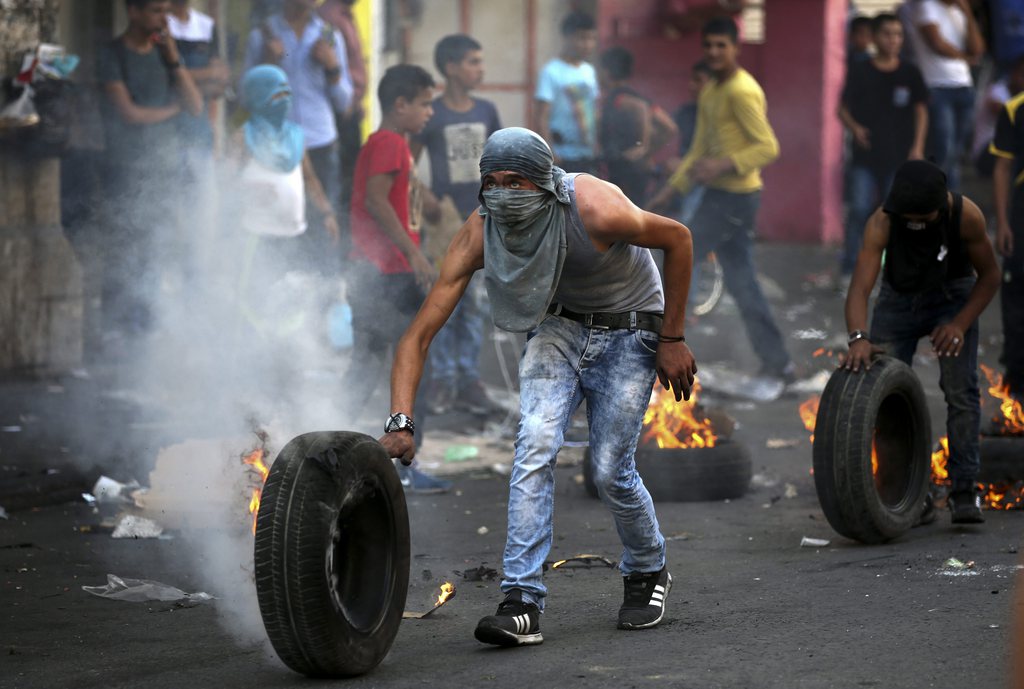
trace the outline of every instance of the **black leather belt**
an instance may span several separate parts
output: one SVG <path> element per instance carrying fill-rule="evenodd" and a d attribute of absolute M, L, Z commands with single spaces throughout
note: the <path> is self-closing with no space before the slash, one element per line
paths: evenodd
<path fill-rule="evenodd" d="M 640 329 L 660 333 L 663 321 L 662 314 L 638 311 L 615 313 L 578 313 L 566 309 L 559 304 L 551 304 L 548 309 L 548 313 L 579 322 L 589 327 L 608 329 L 626 329 L 635 330 Z"/>

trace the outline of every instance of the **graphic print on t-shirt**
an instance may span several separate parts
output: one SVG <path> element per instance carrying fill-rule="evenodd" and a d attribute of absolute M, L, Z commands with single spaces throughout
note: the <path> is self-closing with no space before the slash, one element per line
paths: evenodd
<path fill-rule="evenodd" d="M 487 128 L 483 122 L 447 124 L 443 129 L 450 184 L 470 183 L 479 181 L 479 162 L 487 136 Z"/>

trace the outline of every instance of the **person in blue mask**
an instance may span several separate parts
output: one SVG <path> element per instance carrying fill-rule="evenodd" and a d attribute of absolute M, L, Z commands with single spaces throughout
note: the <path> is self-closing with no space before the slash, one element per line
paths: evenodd
<path fill-rule="evenodd" d="M 307 194 L 322 218 L 322 224 L 335 244 L 339 238 L 339 229 L 333 210 L 304 147 L 304 135 L 300 126 L 287 118 L 292 104 L 292 95 L 287 76 L 281 68 L 273 65 L 260 65 L 247 71 L 241 82 L 242 104 L 249 116 L 233 136 L 232 154 L 238 165 L 232 214 L 248 236 L 244 245 L 240 293 L 244 311 L 250 322 L 258 328 L 274 326 L 258 314 L 257 305 L 266 303 L 261 291 L 271 287 L 266 275 L 284 275 L 291 268 L 304 267 L 303 250 L 294 241 L 307 230 L 306 203 Z"/>
<path fill-rule="evenodd" d="M 450 316 L 477 270 L 485 267 L 485 282 L 495 324 L 504 330 L 529 333 L 519 372 L 521 418 L 516 442 L 508 506 L 508 537 L 504 555 L 503 599 L 496 613 L 481 619 L 474 634 L 481 642 L 504 646 L 541 644 L 539 617 L 547 594 L 541 571 L 553 540 L 554 462 L 573 412 L 586 400 L 590 429 L 589 438 L 598 492 L 614 518 L 624 549 L 619 568 L 624 578 L 624 600 L 617 617 L 620 629 L 645 629 L 660 623 L 672 580 L 666 564 L 666 549 L 649 492 L 635 468 L 634 455 L 655 378 L 679 400 L 689 396 L 697 366 L 682 334 L 693 259 L 690 231 L 679 222 L 638 209 L 616 186 L 585 174 L 570 174 L 553 165 L 552 151 L 539 135 L 522 127 L 498 130 L 487 139 L 480 162 L 480 204 L 457 233 L 441 265 L 440 276 L 397 347 L 391 378 L 391 415 L 381 442 L 392 456 L 411 463 L 415 450 L 411 414 L 429 343 Z M 664 250 L 666 281 L 664 287 L 649 249 Z"/>

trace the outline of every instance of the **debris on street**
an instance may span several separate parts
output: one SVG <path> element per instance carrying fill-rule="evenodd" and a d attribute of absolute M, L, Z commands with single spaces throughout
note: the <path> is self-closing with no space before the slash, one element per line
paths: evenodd
<path fill-rule="evenodd" d="M 481 565 L 475 568 L 465 570 L 462 572 L 457 571 L 454 573 L 461 575 L 465 581 L 493 581 L 498 577 L 498 573 L 496 569 Z"/>
<path fill-rule="evenodd" d="M 148 518 L 131 514 L 124 514 L 118 521 L 116 526 L 112 534 L 112 538 L 118 539 L 125 538 L 159 538 L 163 533 L 163 527 L 156 522 Z"/>
<path fill-rule="evenodd" d="M 155 581 L 142 579 L 124 578 L 108 573 L 106 586 L 83 586 L 82 590 L 99 597 L 122 601 L 135 602 L 155 601 L 168 602 L 185 601 L 195 603 L 199 603 L 215 599 L 209 594 L 204 592 L 188 593 L 175 587 Z"/>
<path fill-rule="evenodd" d="M 431 615 L 439 608 L 455 597 L 457 590 L 452 582 L 445 582 L 440 588 L 440 592 L 436 601 L 433 607 L 424 612 L 408 611 L 403 612 L 403 619 L 423 619 Z"/>
<path fill-rule="evenodd" d="M 99 504 L 131 504 L 135 502 L 132 494 L 141 488 L 140 484 L 134 480 L 128 483 L 123 483 L 106 476 L 100 476 L 93 488 L 91 494 Z"/>
<path fill-rule="evenodd" d="M 808 547 L 815 548 L 826 547 L 830 545 L 830 540 L 826 539 L 814 538 L 804 536 L 801 540 L 800 547 Z"/>
<path fill-rule="evenodd" d="M 487 526 L 480 526 L 477 530 L 478 535 L 482 536 L 488 534 L 489 530 Z"/>
<path fill-rule="evenodd" d="M 616 567 L 618 563 L 604 556 L 591 554 L 582 554 L 557 561 L 552 561 L 544 562 L 545 566 L 550 566 L 550 569 L 559 569 L 571 564 L 578 564 L 584 567 L 589 568 L 595 564 L 600 563 L 607 567 L 612 568 Z"/>
<path fill-rule="evenodd" d="M 783 438 L 768 438 L 765 444 L 766 448 L 772 450 L 786 449 L 796 447 L 801 443 L 801 439 Z"/>

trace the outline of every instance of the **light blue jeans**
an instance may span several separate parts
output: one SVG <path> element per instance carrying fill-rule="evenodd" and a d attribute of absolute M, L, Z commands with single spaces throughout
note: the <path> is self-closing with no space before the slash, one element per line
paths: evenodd
<path fill-rule="evenodd" d="M 520 366 L 521 420 L 517 436 L 508 507 L 508 539 L 504 554 L 503 592 L 522 589 L 524 600 L 543 608 L 546 593 L 541 570 L 552 543 L 554 494 L 554 465 L 571 417 L 584 398 L 587 402 L 591 459 L 599 495 L 612 514 L 624 549 L 620 565 L 621 574 L 659 571 L 665 566 L 665 543 L 656 518 L 653 502 L 635 467 L 634 455 L 655 377 L 656 333 L 640 330 L 590 328 L 575 321 L 549 315 L 529 336 Z"/>

